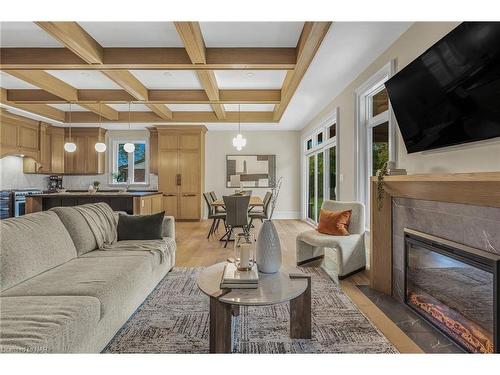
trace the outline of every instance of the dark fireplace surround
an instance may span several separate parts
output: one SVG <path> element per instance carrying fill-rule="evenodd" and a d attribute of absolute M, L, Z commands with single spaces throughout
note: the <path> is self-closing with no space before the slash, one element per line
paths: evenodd
<path fill-rule="evenodd" d="M 404 236 L 403 299 L 404 303 L 465 350 L 474 353 L 500 353 L 500 311 L 498 294 L 500 290 L 500 255 L 490 253 L 468 246 L 415 230 L 404 228 Z"/>

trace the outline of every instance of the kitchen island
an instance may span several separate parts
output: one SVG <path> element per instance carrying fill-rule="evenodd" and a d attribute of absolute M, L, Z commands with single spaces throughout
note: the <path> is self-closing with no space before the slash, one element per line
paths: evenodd
<path fill-rule="evenodd" d="M 137 214 L 142 215 L 147 214 L 151 214 L 163 211 L 162 193 L 155 191 L 129 191 L 125 192 L 107 191 L 103 191 L 94 193 L 84 192 L 73 192 L 72 191 L 59 193 L 45 193 L 26 197 L 26 214 L 30 213 L 48 210 L 53 207 L 70 206 L 80 205 L 90 203 L 105 202 L 115 211 L 124 211 L 130 214 Z"/>

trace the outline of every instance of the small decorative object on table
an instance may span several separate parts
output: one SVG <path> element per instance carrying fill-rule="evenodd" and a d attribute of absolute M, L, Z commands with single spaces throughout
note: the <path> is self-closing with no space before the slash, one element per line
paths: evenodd
<path fill-rule="evenodd" d="M 100 187 L 100 183 L 101 185 L 100 181 L 97 181 L 97 180 L 93 182 L 93 185 L 96 191 L 98 191 Z"/>
<path fill-rule="evenodd" d="M 92 193 L 96 193 L 98 188 L 97 187 L 93 185 L 89 185 L 88 190 L 88 192 L 94 194 Z"/>
<path fill-rule="evenodd" d="M 282 263 L 282 257 L 280 241 L 278 234 L 273 222 L 270 220 L 265 220 L 260 230 L 257 241 L 257 256 L 256 254 L 258 270 L 264 273 L 275 273 L 279 271 Z"/>
<path fill-rule="evenodd" d="M 235 248 L 235 264 L 236 268 L 240 271 L 246 271 L 251 270 L 256 262 L 255 251 L 255 240 L 254 236 L 250 233 L 243 232 L 237 234 L 234 244 Z"/>
<path fill-rule="evenodd" d="M 220 287 L 222 289 L 254 289 L 258 288 L 258 284 L 259 278 L 258 274 L 257 267 L 255 266 L 249 270 L 243 271 L 238 270 L 238 269 L 234 263 L 228 262 L 225 266 L 222 276 Z"/>

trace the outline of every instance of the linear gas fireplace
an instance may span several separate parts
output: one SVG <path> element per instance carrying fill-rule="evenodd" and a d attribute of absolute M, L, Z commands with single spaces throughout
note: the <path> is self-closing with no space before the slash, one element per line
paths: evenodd
<path fill-rule="evenodd" d="M 404 300 L 407 305 L 468 352 L 479 353 L 500 353 L 499 333 L 500 315 L 499 303 L 500 281 L 500 256 L 410 229 L 404 229 L 405 255 L 404 280 Z"/>

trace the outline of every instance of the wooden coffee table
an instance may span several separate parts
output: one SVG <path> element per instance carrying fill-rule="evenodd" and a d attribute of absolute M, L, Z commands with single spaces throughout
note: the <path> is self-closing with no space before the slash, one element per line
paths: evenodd
<path fill-rule="evenodd" d="M 239 306 L 264 306 L 290 302 L 290 338 L 311 339 L 311 277 L 301 273 L 295 268 L 289 268 L 283 267 L 278 273 L 272 274 L 259 273 L 259 287 L 255 289 L 220 289 L 220 283 L 225 262 L 222 262 L 209 267 L 200 274 L 197 280 L 198 287 L 210 297 L 210 353 L 230 353 L 232 344 L 231 329 L 231 318 L 239 314 Z"/>

